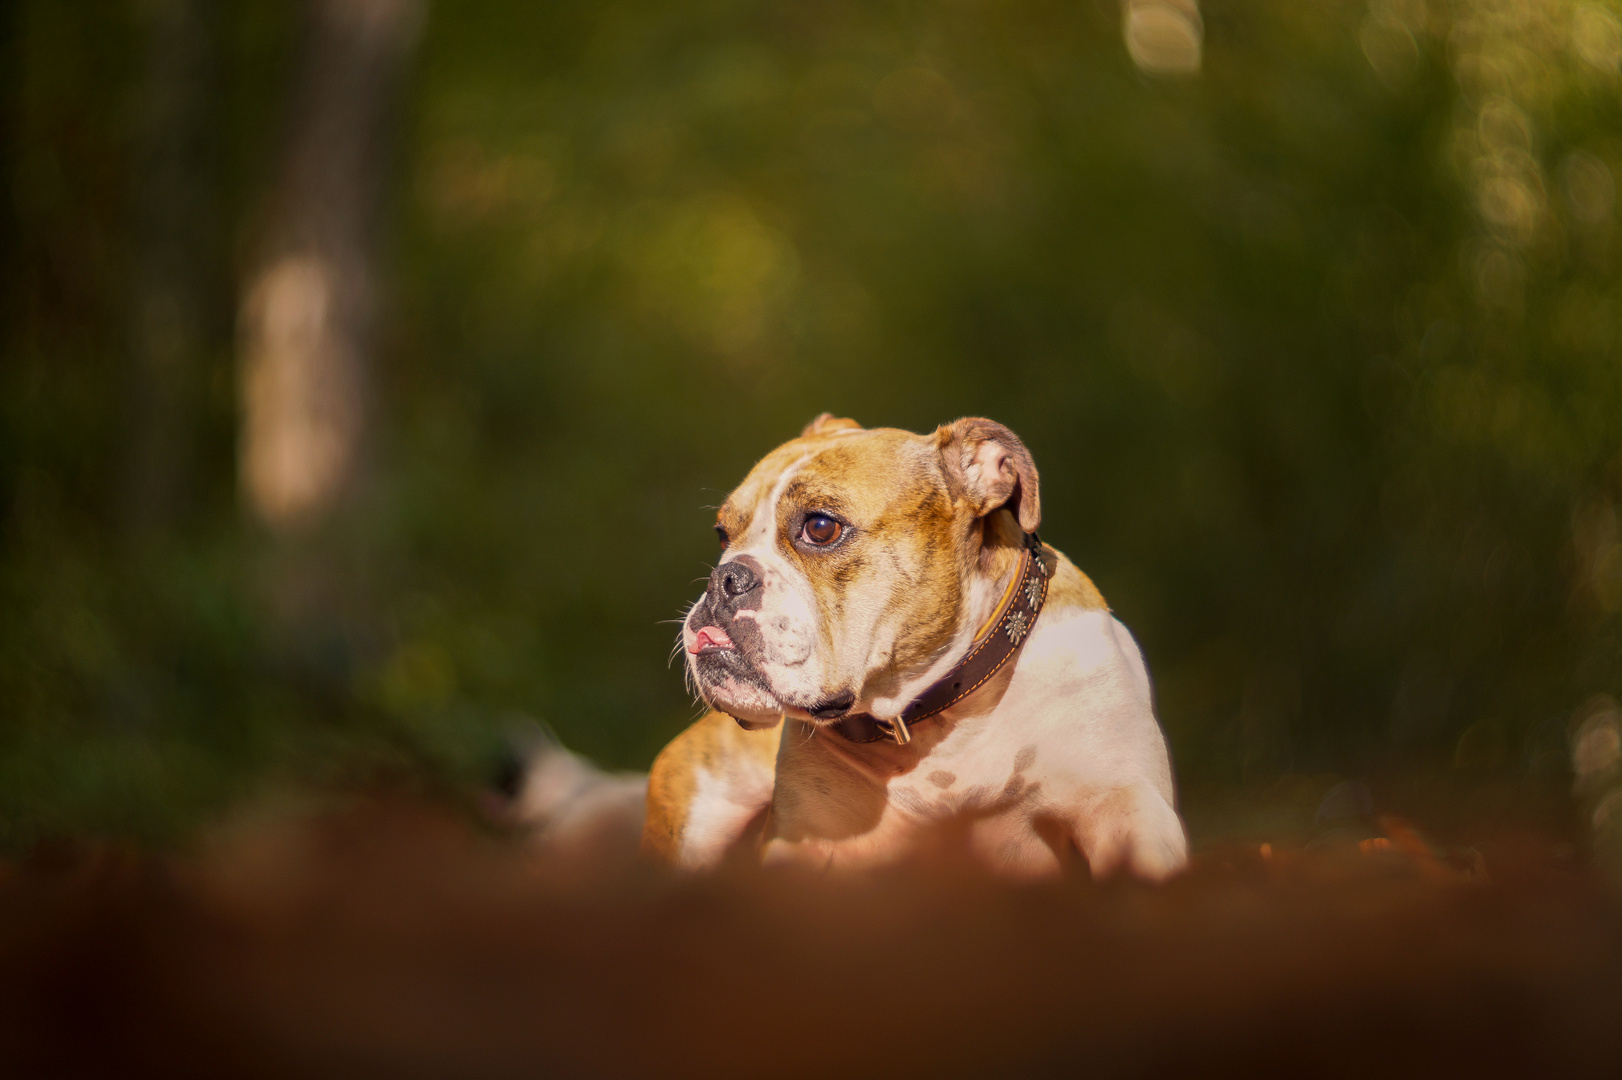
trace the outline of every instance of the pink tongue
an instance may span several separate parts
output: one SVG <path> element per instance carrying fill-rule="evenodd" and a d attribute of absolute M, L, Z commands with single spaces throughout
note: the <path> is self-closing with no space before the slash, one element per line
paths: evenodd
<path fill-rule="evenodd" d="M 722 648 L 730 649 L 734 647 L 732 641 L 725 631 L 713 626 L 707 626 L 697 631 L 688 651 L 693 654 L 698 654 L 706 647 L 711 645 Z"/>

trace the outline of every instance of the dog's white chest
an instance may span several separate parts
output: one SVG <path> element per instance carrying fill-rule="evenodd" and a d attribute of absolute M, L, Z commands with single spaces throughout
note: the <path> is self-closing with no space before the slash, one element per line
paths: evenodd
<path fill-rule="evenodd" d="M 900 760 L 891 747 L 864 751 L 836 741 L 835 733 L 787 730 L 779 770 L 774 806 L 777 857 L 848 863 L 883 861 L 928 844 L 957 844 L 1004 872 L 1037 875 L 1054 871 L 1080 848 L 1095 865 L 1127 859 L 1149 871 L 1181 864 L 1183 839 L 1180 823 L 1171 807 L 1170 771 L 1140 656 L 1126 629 L 1106 612 L 1096 610 L 1055 620 L 1033 633 L 999 703 L 984 715 L 957 717 L 945 737 L 895 772 L 882 767 Z"/>

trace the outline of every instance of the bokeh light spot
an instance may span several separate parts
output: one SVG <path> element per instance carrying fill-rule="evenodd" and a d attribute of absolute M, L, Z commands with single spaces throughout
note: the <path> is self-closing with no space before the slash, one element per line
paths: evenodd
<path fill-rule="evenodd" d="M 1199 72 L 1202 62 L 1204 26 L 1194 0 L 1127 0 L 1124 13 L 1123 28 L 1128 50 L 1135 64 L 1145 73 L 1160 76 L 1191 76 Z"/>

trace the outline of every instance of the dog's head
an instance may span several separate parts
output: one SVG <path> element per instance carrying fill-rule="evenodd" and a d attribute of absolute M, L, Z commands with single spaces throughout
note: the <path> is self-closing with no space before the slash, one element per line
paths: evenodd
<path fill-rule="evenodd" d="M 720 508 L 716 523 L 725 554 L 684 622 L 683 639 L 691 676 L 705 701 L 749 726 L 771 726 L 784 715 L 826 723 L 855 710 L 887 718 L 900 712 L 975 631 L 969 623 L 1016 558 L 1023 531 L 1034 531 L 1040 519 L 1037 473 L 1027 449 L 1010 430 L 989 420 L 968 417 L 923 436 L 895 429 L 863 429 L 853 421 L 825 414 L 760 461 Z"/>

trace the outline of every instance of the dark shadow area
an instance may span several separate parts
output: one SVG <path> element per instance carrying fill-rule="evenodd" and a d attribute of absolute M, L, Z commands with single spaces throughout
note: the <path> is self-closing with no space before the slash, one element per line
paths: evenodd
<path fill-rule="evenodd" d="M 1610 1073 L 1622 1048 L 1622 932 L 1612 897 L 1540 835 L 1504 835 L 1476 852 L 1438 850 L 1396 827 L 1385 844 L 1209 851 L 1186 875 L 1163 887 L 1071 877 L 1037 886 L 1011 886 L 949 859 L 867 876 L 836 878 L 741 871 L 677 883 L 625 862 L 583 864 L 522 847 L 410 802 L 367 799 L 338 812 L 241 820 L 212 832 L 193 856 L 154 858 L 111 849 L 56 853 L 54 863 L 9 871 L 0 883 L 0 1045 L 15 1076 L 657 1076 L 744 1077 L 1067 1075 L 1570 1076 Z"/>

